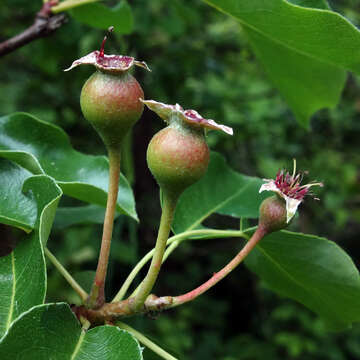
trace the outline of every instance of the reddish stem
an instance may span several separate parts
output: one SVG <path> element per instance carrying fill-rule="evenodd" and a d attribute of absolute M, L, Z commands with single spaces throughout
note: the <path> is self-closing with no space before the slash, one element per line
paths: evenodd
<path fill-rule="evenodd" d="M 108 28 L 108 32 L 106 36 L 104 38 L 101 45 L 99 56 L 99 58 L 103 58 L 104 56 L 104 50 L 105 44 L 107 40 L 107 36 L 109 36 L 114 29 L 114 27 L 112 26 Z"/>
<path fill-rule="evenodd" d="M 105 215 L 100 253 L 94 282 L 88 301 L 88 306 L 91 308 L 99 308 L 105 303 L 105 297 L 104 288 L 109 258 L 111 241 L 113 228 L 114 219 L 116 211 L 116 206 L 118 193 L 120 174 L 120 153 L 113 150 L 109 150 L 109 184 L 107 204 Z"/>
<path fill-rule="evenodd" d="M 107 38 L 107 36 L 105 36 L 102 42 L 100 50 L 99 57 L 102 58 L 104 57 L 104 48 Z"/>
<path fill-rule="evenodd" d="M 195 289 L 189 292 L 179 296 L 173 298 L 173 302 L 171 308 L 177 306 L 193 300 L 208 290 L 216 284 L 237 267 L 256 245 L 267 233 L 266 229 L 262 227 L 258 227 L 256 231 L 251 238 L 237 255 L 222 269 L 218 272 L 213 275 L 210 279 Z"/>

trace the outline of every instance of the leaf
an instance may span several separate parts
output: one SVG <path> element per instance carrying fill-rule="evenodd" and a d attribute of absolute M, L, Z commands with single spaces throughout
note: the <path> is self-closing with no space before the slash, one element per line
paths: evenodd
<path fill-rule="evenodd" d="M 175 233 L 191 230 L 198 228 L 204 220 L 214 213 L 236 217 L 253 218 L 258 218 L 258 209 L 261 202 L 267 195 L 259 194 L 259 189 L 262 183 L 261 179 L 247 176 L 237 173 L 227 166 L 223 157 L 212 151 L 209 167 L 205 176 L 198 182 L 188 188 L 180 198 L 175 213 L 173 227 Z"/>
<path fill-rule="evenodd" d="M 289 2 L 295 5 L 301 6 L 304 7 L 315 8 L 320 9 L 331 10 L 331 8 L 326 0 L 286 0 Z"/>
<path fill-rule="evenodd" d="M 351 323 L 360 321 L 360 280 L 359 273 L 351 259 L 340 247 L 324 238 L 311 235 L 281 231 L 269 235 L 261 241 L 245 260 L 245 264 L 263 280 L 273 291 L 302 303 L 325 319 L 333 330 L 340 330 L 348 327 Z"/>
<path fill-rule="evenodd" d="M 309 117 L 318 110 L 325 107 L 335 107 L 338 101 L 345 83 L 346 75 L 345 69 L 360 74 L 360 32 L 347 20 L 339 14 L 328 10 L 314 9 L 301 7 L 282 0 L 274 0 L 270 1 L 262 0 L 245 1 L 233 0 L 203 0 L 210 5 L 227 14 L 232 16 L 241 23 L 258 58 L 264 67 L 269 77 L 282 94 L 295 114 L 299 122 L 305 126 L 309 126 Z"/>
<path fill-rule="evenodd" d="M 129 360 L 139 360 L 143 359 L 140 346 L 130 333 L 113 326 L 99 326 L 84 332 L 81 329 L 80 325 L 67 304 L 61 303 L 57 304 L 46 304 L 37 306 L 20 316 L 13 324 L 0 342 L 0 359 L 35 360 Z"/>
<path fill-rule="evenodd" d="M 94 280 L 96 273 L 95 271 L 89 270 L 88 271 L 84 271 L 78 272 L 73 275 L 74 278 L 86 292 L 90 293 Z"/>
<path fill-rule="evenodd" d="M 4 159 L 0 159 L 0 174 L 1 172 L 0 181 L 0 221 L 1 223 L 17 227 L 29 232 L 31 231 L 35 224 L 37 215 L 37 207 L 36 202 L 34 202 L 32 198 L 22 193 L 23 182 L 31 175 L 31 173 L 15 164 L 14 164 L 9 161 Z"/>
<path fill-rule="evenodd" d="M 32 191 L 33 194 L 37 203 L 39 215 L 34 228 L 38 230 L 38 235 L 43 246 L 45 246 L 51 230 L 57 208 L 60 199 L 62 195 L 62 192 L 60 188 L 53 179 L 45 175 L 36 175 L 25 180 L 23 187 L 23 192 Z"/>
<path fill-rule="evenodd" d="M 46 268 L 41 243 L 45 244 L 47 240 L 58 201 L 62 194 L 61 190 L 52 179 L 44 175 L 29 177 L 29 173 L 24 169 L 4 159 L 0 159 L 1 176 L 0 181 L 0 191 L 8 195 L 8 201 L 2 202 L 4 212 L 4 205 L 28 204 L 27 209 L 22 213 L 23 209 L 19 205 L 18 212 L 14 214 L 12 226 L 18 226 L 20 218 L 31 209 L 35 218 L 28 222 L 29 227 L 36 229 L 32 233 L 24 237 L 10 254 L 0 258 L 0 337 L 4 334 L 14 319 L 22 313 L 35 305 L 43 303 L 46 291 Z M 22 194 L 21 185 L 25 178 L 23 190 L 27 193 Z"/>
<path fill-rule="evenodd" d="M 45 263 L 39 239 L 35 232 L 23 238 L 13 251 L 9 255 L 0 258 L 0 338 L 9 327 L 14 319 L 22 313 L 35 305 L 43 303 L 45 298 L 46 286 Z"/>
<path fill-rule="evenodd" d="M 130 34 L 133 30 L 134 21 L 132 11 L 127 1 L 123 0 L 118 3 L 113 9 L 99 3 L 91 3 L 81 6 L 75 8 L 70 11 L 71 16 L 75 18 L 77 21 L 95 28 L 106 30 L 111 26 L 114 26 L 116 33 L 121 34 Z"/>
<path fill-rule="evenodd" d="M 87 206 L 69 207 L 61 207 L 57 210 L 55 219 L 54 224 L 54 228 L 61 229 L 77 224 L 87 224 L 91 223 L 102 224 L 104 220 L 105 210 L 103 207 L 96 205 L 85 205 Z"/>
<path fill-rule="evenodd" d="M 76 151 L 72 148 L 68 136 L 59 128 L 51 124 L 42 121 L 27 113 L 16 113 L 11 115 L 0 117 L 0 156 L 8 158 L 36 174 L 43 173 L 53 177 L 62 189 L 65 194 L 89 203 L 105 206 L 107 197 L 108 181 L 108 161 L 105 157 L 86 155 Z M 137 220 L 134 198 L 130 187 L 125 177 L 121 175 L 117 210 L 128 215 Z"/>

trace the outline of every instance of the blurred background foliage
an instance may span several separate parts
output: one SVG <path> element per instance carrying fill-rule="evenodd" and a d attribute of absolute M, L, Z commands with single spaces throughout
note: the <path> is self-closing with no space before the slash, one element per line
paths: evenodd
<path fill-rule="evenodd" d="M 350 74 L 340 104 L 334 110 L 322 110 L 313 116 L 310 130 L 300 127 L 282 98 L 267 78 L 252 52 L 239 24 L 233 19 L 218 12 L 201 1 L 177 0 L 128 0 L 132 15 L 123 36 L 116 29 L 106 46 L 106 52 L 131 55 L 148 63 L 153 73 L 135 69 L 136 77 L 142 85 L 147 98 L 198 110 L 203 115 L 234 128 L 234 137 L 210 133 L 207 139 L 211 148 L 222 153 L 235 171 L 271 179 L 279 168 L 292 168 L 292 158 L 297 158 L 299 168 L 309 170 L 310 178 L 325 182 L 325 187 L 321 190 L 315 189 L 321 201 L 310 200 L 301 206 L 301 212 L 292 225 L 292 229 L 328 237 L 350 253 L 356 265 L 360 258 L 360 248 L 357 243 L 360 230 L 360 153 L 358 149 L 360 133 L 360 81 Z M 214 289 L 194 302 L 159 316 L 130 319 L 129 323 L 182 359 L 250 360 L 255 359 L 324 359 L 339 360 L 360 358 L 360 326 L 339 334 L 325 332 L 325 324 L 302 306 L 273 294 L 242 266 Z M 0 59 L 0 116 L 17 111 L 29 112 L 43 120 L 60 125 L 71 137 L 74 147 L 80 151 L 92 154 L 105 154 L 105 149 L 94 130 L 85 121 L 80 111 L 79 97 L 82 84 L 93 70 L 84 66 L 69 73 L 62 73 L 74 60 L 99 47 L 105 32 L 83 24 L 69 16 L 68 23 L 49 38 L 38 40 Z M 153 246 L 160 212 L 157 187 L 146 166 L 146 147 L 153 134 L 164 125 L 158 117 L 146 110 L 125 145 L 123 171 L 134 187 L 140 225 L 122 215 L 116 221 L 108 286 L 109 297 L 115 294 L 120 284 L 137 260 Z M 183 244 L 164 266 L 155 293 L 176 295 L 195 287 L 224 265 L 235 253 L 238 239 Z M 78 279 L 89 276 L 83 272 L 95 268 L 101 230 L 101 225 L 86 224 L 65 229 L 54 229 L 48 246 Z M 31 24 L 34 16 L 41 6 L 40 1 L 4 0 L 0 4 L 0 40 L 13 36 Z M 48 301 L 78 301 L 63 279 L 50 265 L 49 270 Z M 360 5 L 356 0 L 330 1 L 331 7 L 347 17 L 356 25 L 360 24 Z M 238 227 L 237 220 L 216 216 L 210 220 L 214 227 Z M 81 204 L 65 197 L 60 204 L 75 206 Z M 145 359 L 158 359 L 151 351 L 145 350 Z M 107 5 L 116 6 L 118 1 L 107 1 Z"/>

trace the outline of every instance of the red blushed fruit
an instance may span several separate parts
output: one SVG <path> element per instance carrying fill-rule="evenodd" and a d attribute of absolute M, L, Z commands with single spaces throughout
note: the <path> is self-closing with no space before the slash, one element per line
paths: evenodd
<path fill-rule="evenodd" d="M 101 136 L 106 146 L 111 149 L 119 149 L 123 139 L 128 131 L 141 116 L 143 109 L 143 105 L 139 98 L 143 98 L 144 94 L 142 88 L 135 78 L 126 71 L 121 73 L 114 74 L 97 71 L 86 81 L 82 89 L 80 101 L 82 111 L 86 119 L 91 123 Z"/>
<path fill-rule="evenodd" d="M 147 154 L 147 162 L 150 169 L 162 190 L 179 196 L 183 190 L 197 181 L 204 175 L 207 170 L 210 152 L 205 140 L 203 133 L 195 130 L 173 126 L 168 126 L 156 134 L 152 139 L 148 147 Z"/>
<path fill-rule="evenodd" d="M 275 195 L 265 199 L 260 206 L 259 226 L 263 227 L 268 233 L 280 230 L 285 228 L 288 226 L 287 219 L 286 204 L 284 200 L 277 195 Z"/>

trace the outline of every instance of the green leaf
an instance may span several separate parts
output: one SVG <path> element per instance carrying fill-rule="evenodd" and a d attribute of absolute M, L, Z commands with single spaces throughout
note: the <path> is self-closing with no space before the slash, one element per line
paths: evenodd
<path fill-rule="evenodd" d="M 315 8 L 320 9 L 331 10 L 331 8 L 326 0 L 286 0 L 289 2 L 295 5 L 301 6 L 304 7 Z"/>
<path fill-rule="evenodd" d="M 262 183 L 261 179 L 240 174 L 232 170 L 226 163 L 222 156 L 212 151 L 209 167 L 205 176 L 199 181 L 186 190 L 179 200 L 174 217 L 173 228 L 176 233 L 195 229 L 201 226 L 201 223 L 213 213 L 218 213 L 224 215 L 229 215 L 235 217 L 254 218 L 258 218 L 258 209 L 261 202 L 268 194 L 259 194 L 259 189 Z"/>
<path fill-rule="evenodd" d="M 47 240 L 58 201 L 62 194 L 61 190 L 52 179 L 44 175 L 30 177 L 29 172 L 5 159 L 0 159 L 1 176 L 0 181 L 0 193 L 7 194 L 7 200 L 2 202 L 1 213 L 7 205 L 9 209 L 16 204 L 19 208 L 13 214 L 13 221 L 4 221 L 14 226 L 19 226 L 20 220 L 31 210 L 34 218 L 27 222 L 28 230 L 35 229 L 32 233 L 24 237 L 10 254 L 0 258 L 0 338 L 11 324 L 13 320 L 23 312 L 35 305 L 43 303 L 46 291 L 46 273 L 45 262 L 41 243 L 45 244 Z M 23 193 L 21 187 L 24 180 Z M 27 205 L 24 210 L 21 205 Z M 4 222 L 1 216 L 0 221 Z"/>
<path fill-rule="evenodd" d="M 73 275 L 74 278 L 86 292 L 90 293 L 94 280 L 96 273 L 95 271 L 87 270 L 89 271 L 84 271 L 78 272 Z"/>
<path fill-rule="evenodd" d="M 23 182 L 31 175 L 31 173 L 15 164 L 5 159 L 0 159 L 0 174 L 1 172 L 0 181 L 0 221 L 1 223 L 17 227 L 29 232 L 32 230 L 35 224 L 37 216 L 37 207 L 36 202 L 34 202 L 32 198 L 22 193 Z"/>
<path fill-rule="evenodd" d="M 345 83 L 346 75 L 345 69 L 360 74 L 360 32 L 347 20 L 339 14 L 328 10 L 306 8 L 294 5 L 284 0 L 254 0 L 250 1 L 230 0 L 204 0 L 210 5 L 227 14 L 232 16 L 241 23 L 259 60 L 262 64 L 270 78 L 289 104 L 301 124 L 308 126 L 310 116 L 319 109 L 326 107 L 334 107 L 338 102 Z"/>
<path fill-rule="evenodd" d="M 282 231 L 271 234 L 261 241 L 245 260 L 245 264 L 253 271 L 274 291 L 282 295 L 293 299 L 303 304 L 324 318 L 332 329 L 339 330 L 346 328 L 354 322 L 360 321 L 360 278 L 359 273 L 349 256 L 338 246 L 333 242 L 318 236 Z"/>
<path fill-rule="evenodd" d="M 127 1 L 123 0 L 118 3 L 113 9 L 99 3 L 91 3 L 71 9 L 70 13 L 77 21 L 95 28 L 107 30 L 110 26 L 114 26 L 116 33 L 123 34 L 128 34 L 132 32 L 134 23 L 132 11 Z"/>
<path fill-rule="evenodd" d="M 91 223 L 102 224 L 104 220 L 105 211 L 104 207 L 96 205 L 85 205 L 87 206 L 69 207 L 62 207 L 58 208 L 54 222 L 54 228 L 61 229 L 77 224 L 87 224 Z"/>
<path fill-rule="evenodd" d="M 58 304 L 46 304 L 37 306 L 20 316 L 12 325 L 0 343 L 0 359 L 35 360 L 139 360 L 143 359 L 140 346 L 131 334 L 114 326 L 98 326 L 83 333 L 79 323 L 67 304 L 60 303 Z"/>
<path fill-rule="evenodd" d="M 23 191 L 27 192 L 31 191 L 36 201 L 39 215 L 35 224 L 35 229 L 38 230 L 38 235 L 43 246 L 45 246 L 51 230 L 58 204 L 62 195 L 62 190 L 53 179 L 45 175 L 35 175 L 25 180 L 23 187 Z"/>
<path fill-rule="evenodd" d="M 72 148 L 68 136 L 59 128 L 51 124 L 42 121 L 27 113 L 16 113 L 0 118 L 0 156 L 8 158 L 36 174 L 42 173 L 53 177 L 66 194 L 86 202 L 106 206 L 108 182 L 108 161 L 106 157 L 86 155 L 76 151 Z M 122 174 L 120 181 L 120 185 L 117 210 L 130 216 L 137 220 L 134 199 L 130 186 Z"/>
<path fill-rule="evenodd" d="M 9 255 L 0 258 L 0 318 L 0 338 L 9 327 L 14 319 L 22 313 L 35 305 L 43 303 L 45 298 L 46 286 L 45 262 L 39 239 L 35 232 L 23 238 L 13 251 Z"/>

